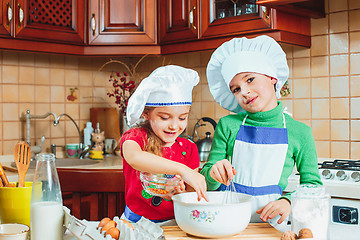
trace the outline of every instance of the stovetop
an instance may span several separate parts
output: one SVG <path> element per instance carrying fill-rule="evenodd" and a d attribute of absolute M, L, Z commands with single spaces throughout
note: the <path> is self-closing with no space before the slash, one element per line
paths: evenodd
<path fill-rule="evenodd" d="M 355 199 L 360 200 L 360 160 L 327 159 L 323 158 L 324 159 L 319 159 L 319 173 L 322 181 L 327 191 L 332 197 L 345 198 Z M 298 171 L 297 173 L 296 168 L 293 173 L 289 178 L 289 183 L 285 191 L 288 192 L 295 190 L 296 185 L 298 185 L 300 177 Z"/>
<path fill-rule="evenodd" d="M 336 159 L 332 161 L 325 161 L 321 163 L 317 164 L 319 165 L 319 169 L 334 169 L 345 170 L 349 170 L 360 171 L 360 160 L 348 160 Z"/>

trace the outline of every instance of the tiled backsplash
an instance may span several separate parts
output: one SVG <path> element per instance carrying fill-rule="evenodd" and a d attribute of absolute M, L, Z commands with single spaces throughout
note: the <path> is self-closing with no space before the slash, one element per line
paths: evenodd
<path fill-rule="evenodd" d="M 294 118 L 312 127 L 319 157 L 345 158 L 360 159 L 360 0 L 326 0 L 326 18 L 313 19 L 311 23 L 312 45 L 310 49 L 288 46 L 282 46 L 287 55 L 290 71 L 289 86 L 292 94 L 281 99 Z M 1 51 L 0 129 L 0 154 L 12 154 L 15 143 L 24 137 L 25 123 L 19 119 L 29 108 L 32 114 L 41 115 L 52 110 L 58 115 L 65 112 L 75 119 L 82 131 L 90 117 L 89 108 L 94 107 L 116 107 L 114 100 L 107 97 L 106 92 L 110 87 L 109 78 L 111 70 L 124 71 L 118 64 L 109 64 L 101 71 L 97 70 L 110 59 L 25 53 Z M 146 76 L 157 67 L 163 64 L 175 64 L 196 69 L 200 76 L 200 84 L 194 88 L 193 102 L 187 133 L 191 136 L 196 121 L 202 117 L 211 117 L 217 121 L 229 113 L 214 102 L 206 81 L 206 66 L 212 51 L 178 54 L 162 57 L 146 57 L 136 70 L 142 76 Z M 43 120 L 31 120 L 31 133 L 32 143 L 39 144 L 41 136 L 45 135 L 44 151 L 50 151 L 50 145 L 54 143 L 59 145 L 78 142 L 77 130 L 68 118 L 60 118 L 60 124 L 55 127 L 52 124 L 53 118 L 49 117 Z M 72 88 L 78 88 L 75 92 L 78 99 L 73 102 L 66 99 Z M 203 138 L 206 131 L 213 132 L 211 125 L 207 125 L 198 129 Z M 133 65 L 139 58 L 122 58 L 121 60 Z"/>

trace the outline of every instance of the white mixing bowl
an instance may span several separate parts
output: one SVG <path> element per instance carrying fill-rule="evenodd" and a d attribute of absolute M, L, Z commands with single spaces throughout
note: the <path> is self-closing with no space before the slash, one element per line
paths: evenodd
<path fill-rule="evenodd" d="M 244 230 L 248 226 L 251 215 L 251 196 L 245 194 L 233 192 L 230 194 L 231 198 L 231 203 L 224 203 L 225 192 L 215 191 L 207 192 L 210 202 L 206 202 L 203 198 L 199 203 L 197 200 L 197 196 L 196 192 L 183 193 L 173 196 L 175 218 L 178 225 L 182 230 L 189 234 L 201 237 L 214 238 L 225 237 L 237 234 Z"/>

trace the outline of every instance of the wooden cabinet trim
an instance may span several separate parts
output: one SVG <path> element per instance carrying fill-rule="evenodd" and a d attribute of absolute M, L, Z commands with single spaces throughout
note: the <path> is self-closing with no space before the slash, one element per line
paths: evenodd
<path fill-rule="evenodd" d="M 137 16 L 136 22 L 130 23 L 126 23 L 112 24 L 109 18 L 112 16 L 104 17 L 109 8 L 107 0 L 95 1 L 90 1 L 88 13 L 88 23 L 89 28 L 88 35 L 88 44 L 91 45 L 146 45 L 157 45 L 157 15 L 156 0 L 135 0 L 141 3 L 138 10 L 141 16 Z M 95 17 L 96 28 L 94 32 L 90 29 L 90 21 L 94 13 Z"/>
<path fill-rule="evenodd" d="M 289 32 L 273 30 L 270 30 L 266 32 L 260 31 L 262 32 L 256 32 L 244 35 L 227 36 L 220 38 L 210 39 L 212 38 L 206 39 L 202 39 L 197 41 L 185 42 L 163 45 L 161 48 L 161 53 L 162 55 L 178 53 L 199 51 L 208 50 L 213 50 L 220 46 L 223 43 L 235 37 L 241 37 L 245 36 L 251 38 L 261 35 L 267 35 L 273 38 L 277 41 L 282 44 L 286 44 L 299 46 L 304 47 L 309 47 L 311 42 L 311 36 L 308 36 Z M 296 39 L 296 41 L 293 40 Z"/>

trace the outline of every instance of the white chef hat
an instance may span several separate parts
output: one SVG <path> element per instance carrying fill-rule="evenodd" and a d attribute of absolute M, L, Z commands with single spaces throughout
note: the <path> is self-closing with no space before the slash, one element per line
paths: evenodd
<path fill-rule="evenodd" d="M 224 43 L 214 51 L 208 64 L 206 72 L 210 90 L 216 102 L 226 109 L 236 113 L 243 111 L 230 90 L 229 84 L 230 82 L 236 74 L 244 72 L 252 72 L 266 75 L 278 79 L 275 87 L 277 99 L 281 97 L 280 90 L 288 78 L 289 72 L 285 53 L 277 42 L 273 38 L 263 35 L 252 39 L 242 38 L 235 38 Z"/>
<path fill-rule="evenodd" d="M 194 70 L 174 65 L 169 65 L 160 67 L 153 71 L 147 78 L 143 79 L 130 98 L 128 104 L 126 111 L 127 120 L 129 126 L 132 126 L 141 116 L 146 105 L 147 106 L 156 107 L 167 106 L 192 105 L 192 88 L 197 85 L 199 81 L 199 74 Z"/>

